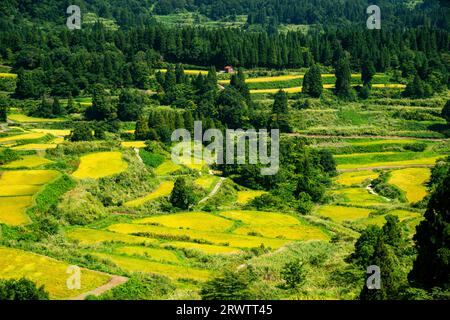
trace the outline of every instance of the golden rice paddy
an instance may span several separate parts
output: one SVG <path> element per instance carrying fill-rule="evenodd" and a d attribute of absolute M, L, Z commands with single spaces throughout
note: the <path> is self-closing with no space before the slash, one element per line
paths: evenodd
<path fill-rule="evenodd" d="M 390 202 L 388 200 L 380 196 L 371 193 L 367 190 L 362 188 L 344 188 L 346 189 L 333 190 L 332 194 L 338 197 L 336 201 L 342 203 L 346 203 L 354 205 L 365 206 L 382 205 Z"/>
<path fill-rule="evenodd" d="M 348 172 L 340 174 L 338 178 L 335 179 L 335 182 L 341 185 L 348 186 L 357 185 L 361 184 L 366 181 L 375 179 L 379 176 L 376 172 L 367 170 L 369 171 L 367 171 Z"/>
<path fill-rule="evenodd" d="M 171 242 L 167 242 L 162 245 L 165 246 L 184 249 L 196 250 L 206 254 L 230 254 L 242 252 L 238 249 L 227 246 L 222 246 L 206 244 L 201 244 L 192 242 L 172 241 Z"/>
<path fill-rule="evenodd" d="M 81 289 L 68 290 L 67 281 L 69 275 L 67 272 L 69 264 L 43 256 L 28 252 L 11 248 L 0 247 L 0 278 L 5 279 L 18 279 L 24 277 L 34 282 L 39 286 L 45 285 L 45 290 L 49 292 L 50 298 L 55 299 L 67 299 L 92 290 L 107 283 L 111 279 L 109 275 L 103 274 L 85 269 L 81 269 Z"/>
<path fill-rule="evenodd" d="M 367 218 L 372 210 L 369 209 L 350 207 L 331 205 L 324 205 L 326 206 L 321 206 L 316 210 L 316 214 L 325 217 L 329 218 L 334 221 L 338 222 L 351 221 L 355 221 L 363 218 Z"/>
<path fill-rule="evenodd" d="M 80 163 L 79 167 L 73 174 L 74 177 L 81 179 L 97 179 L 118 174 L 128 169 L 128 165 L 122 158 L 122 154 L 119 152 L 101 152 L 89 154 L 80 158 Z"/>
<path fill-rule="evenodd" d="M 245 204 L 258 197 L 262 195 L 268 193 L 264 191 L 249 190 L 247 191 L 238 191 L 237 194 L 237 202 L 240 204 Z"/>
<path fill-rule="evenodd" d="M 168 175 L 175 172 L 180 170 L 182 167 L 179 165 L 174 163 L 170 160 L 167 160 L 155 169 L 155 174 L 159 175 L 160 176 L 164 175 Z"/>
<path fill-rule="evenodd" d="M 53 149 L 57 148 L 57 144 L 51 143 L 49 144 L 29 144 L 21 145 L 11 148 L 14 150 L 42 150 Z"/>
<path fill-rule="evenodd" d="M 391 172 L 391 177 L 388 182 L 395 185 L 405 192 L 407 200 L 410 202 L 416 202 L 421 200 L 427 195 L 427 191 L 426 184 L 430 178 L 431 174 L 430 169 L 426 168 L 409 168 L 405 169 L 397 170 Z"/>
<path fill-rule="evenodd" d="M 47 134 L 51 134 L 58 137 L 62 137 L 69 136 L 71 132 L 71 130 L 57 129 L 31 129 L 31 131 L 41 133 Z"/>
<path fill-rule="evenodd" d="M 122 147 L 127 148 L 145 148 L 146 146 L 145 141 L 126 141 L 128 142 L 123 142 L 121 143 Z"/>
<path fill-rule="evenodd" d="M 143 244 L 141 243 L 151 244 L 158 243 L 157 239 L 153 239 L 128 235 L 101 230 L 90 229 L 84 228 L 76 228 L 71 230 L 66 233 L 66 237 L 71 240 L 76 240 L 81 244 L 86 245 L 99 244 L 105 242 L 120 242 L 128 244 Z"/>
<path fill-rule="evenodd" d="M 0 223 L 4 223 L 8 225 L 15 226 L 23 225 L 27 224 L 31 222 L 25 211 L 26 208 L 32 205 L 32 196 L 14 196 L 12 197 L 0 197 Z"/>
<path fill-rule="evenodd" d="M 60 122 L 65 120 L 63 119 L 58 118 L 54 119 L 49 119 L 43 118 L 31 117 L 21 114 L 11 114 L 9 115 L 8 116 L 8 120 L 21 123 L 29 123 L 48 122 Z"/>
<path fill-rule="evenodd" d="M 26 133 L 17 135 L 13 135 L 5 137 L 0 138 L 0 143 L 10 143 L 15 141 L 28 140 L 33 140 L 42 138 L 47 134 L 36 132 L 32 132 L 34 133 Z"/>
<path fill-rule="evenodd" d="M 190 229 L 206 231 L 223 231 L 233 226 L 234 222 L 224 218 L 216 216 L 212 214 L 201 212 L 185 212 L 187 213 L 182 213 L 159 216 L 141 219 L 132 221 L 133 223 L 142 224 L 156 224 L 161 225 L 166 227 L 184 229 Z"/>
<path fill-rule="evenodd" d="M 179 257 L 171 250 L 156 248 L 152 248 L 140 246 L 126 246 L 124 247 L 120 247 L 114 250 L 115 252 L 132 256 L 139 256 L 147 258 L 153 260 L 162 262 L 166 262 L 179 263 L 180 261 Z"/>
<path fill-rule="evenodd" d="M 22 168 L 20 167 L 32 168 L 52 163 L 54 162 L 45 158 L 33 155 L 31 156 L 24 156 L 22 159 L 11 162 L 5 165 L 0 166 L 3 168 Z"/>

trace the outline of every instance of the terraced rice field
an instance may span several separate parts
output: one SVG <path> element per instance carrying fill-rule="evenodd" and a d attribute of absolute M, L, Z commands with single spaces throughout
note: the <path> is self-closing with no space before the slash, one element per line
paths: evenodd
<path fill-rule="evenodd" d="M 47 144 L 35 144 L 34 143 L 30 144 L 21 145 L 11 148 L 14 150 L 42 150 L 53 149 L 57 148 L 57 144 L 53 143 Z"/>
<path fill-rule="evenodd" d="M 160 262 L 164 262 L 179 263 L 180 259 L 173 251 L 165 249 L 156 248 L 152 248 L 140 246 L 127 246 L 123 247 L 120 247 L 114 250 L 116 252 L 120 254 L 124 254 L 132 256 L 139 256 L 156 261 Z"/>
<path fill-rule="evenodd" d="M 145 148 L 146 146 L 145 141 L 126 141 L 128 142 L 123 142 L 121 143 L 122 147 L 127 148 Z"/>
<path fill-rule="evenodd" d="M 31 129 L 31 131 L 36 132 L 47 134 L 51 134 L 58 137 L 65 137 L 70 135 L 71 131 L 72 130 L 54 129 Z"/>
<path fill-rule="evenodd" d="M 431 174 L 430 169 L 426 168 L 409 168 L 405 169 L 392 171 L 391 177 L 388 182 L 395 185 L 405 192 L 407 200 L 410 202 L 416 202 L 422 200 L 427 194 L 427 189 L 425 184 L 429 181 Z"/>
<path fill-rule="evenodd" d="M 367 218 L 372 210 L 369 209 L 350 207 L 331 205 L 324 205 L 326 206 L 321 206 L 316 210 L 316 214 L 325 217 L 329 218 L 334 221 L 341 223 L 345 221 L 355 221 L 360 219 Z"/>
<path fill-rule="evenodd" d="M 0 78 L 17 78 L 17 74 L 9 73 L 0 73 Z"/>
<path fill-rule="evenodd" d="M 0 278 L 5 279 L 16 279 L 25 277 L 33 281 L 39 286 L 44 285 L 46 291 L 48 291 L 51 299 L 66 299 L 87 292 L 105 284 L 109 281 L 110 276 L 96 272 L 84 269 L 81 270 L 81 289 L 68 290 L 66 282 L 69 276 L 66 269 L 70 266 L 66 263 L 32 253 L 11 248 L 0 247 Z"/>
<path fill-rule="evenodd" d="M 34 133 L 27 133 L 16 135 L 12 135 L 5 137 L 0 138 L 0 143 L 11 143 L 16 141 L 29 140 L 35 140 L 43 138 L 47 134 L 36 132 L 32 132 Z"/>
<path fill-rule="evenodd" d="M 43 186 L 45 184 L 56 178 L 60 174 L 56 171 L 50 170 L 21 170 L 19 171 L 8 171 L 0 172 L 0 223 L 3 223 L 15 226 L 28 224 L 31 221 L 25 212 L 26 208 L 33 204 L 33 197 Z"/>
<path fill-rule="evenodd" d="M 172 247 L 176 248 L 187 249 L 199 251 L 206 254 L 228 254 L 239 253 L 241 250 L 227 246 L 222 246 L 206 244 L 201 244 L 192 242 L 172 241 L 162 244 L 162 246 Z"/>
<path fill-rule="evenodd" d="M 115 224 L 108 227 L 108 230 L 115 232 L 126 234 L 146 233 L 151 234 L 155 237 L 170 238 L 177 238 L 177 237 L 192 241 L 200 241 L 207 242 L 218 245 L 225 245 L 238 248 L 250 248 L 259 247 L 262 243 L 267 247 L 278 248 L 288 242 L 286 240 L 265 238 L 261 237 L 237 235 L 229 233 L 200 231 L 198 230 L 172 228 L 160 226 L 132 224 Z"/>
<path fill-rule="evenodd" d="M 375 206 L 379 205 L 388 204 L 389 202 L 388 200 L 380 196 L 372 194 L 367 190 L 362 188 L 344 188 L 346 189 L 333 190 L 332 194 L 336 196 L 337 198 L 336 202 L 341 203 L 357 205 L 362 206 Z"/>
<path fill-rule="evenodd" d="M 60 122 L 65 120 L 60 118 L 52 119 L 40 118 L 27 116 L 22 114 L 11 114 L 9 115 L 8 116 L 8 120 L 9 120 L 20 123 L 37 123 L 41 122 L 43 123 L 56 122 Z"/>
<path fill-rule="evenodd" d="M 372 171 L 360 171 L 356 172 L 348 172 L 340 174 L 338 178 L 335 179 L 335 182 L 341 185 L 346 186 L 358 185 L 368 180 L 372 180 L 377 178 L 378 174 Z"/>
<path fill-rule="evenodd" d="M 340 170 L 357 169 L 362 170 L 366 169 L 367 170 L 374 168 L 385 167 L 394 167 L 403 166 L 416 165 L 433 166 L 438 159 L 442 158 L 442 156 L 436 156 L 432 157 L 427 157 L 415 159 L 407 160 L 394 160 L 378 161 L 363 163 L 356 163 L 338 164 L 336 169 Z"/>
<path fill-rule="evenodd" d="M 154 200 L 158 198 L 165 197 L 170 195 L 174 187 L 174 182 L 172 181 L 165 181 L 167 182 L 162 182 L 156 190 L 145 196 L 125 203 L 124 206 L 131 207 L 137 207 L 141 206 L 150 201 Z"/>
<path fill-rule="evenodd" d="M 244 235 L 257 235 L 270 238 L 288 239 L 297 240 L 327 240 L 328 236 L 319 228 L 309 225 L 304 222 L 299 220 L 295 217 L 288 215 L 279 213 L 255 211 L 227 211 L 225 212 L 221 212 L 220 215 L 231 219 L 243 222 L 245 224 L 237 228 L 233 233 Z"/>
<path fill-rule="evenodd" d="M 81 244 L 85 245 L 89 245 L 98 244 L 106 242 L 119 242 L 129 244 L 154 244 L 159 242 L 155 239 L 151 239 L 149 238 L 132 236 L 128 235 L 101 230 L 97 230 L 84 228 L 77 228 L 70 230 L 66 233 L 66 237 L 71 240 L 77 241 Z"/>
<path fill-rule="evenodd" d="M 208 71 L 206 70 L 200 70 L 193 69 L 189 70 L 184 70 L 184 73 L 188 75 L 198 75 L 199 73 L 203 75 L 207 75 L 208 73 Z M 167 72 L 167 69 L 160 69 L 157 71 L 163 72 L 163 73 Z"/>
<path fill-rule="evenodd" d="M 24 156 L 22 159 L 11 162 L 5 165 L 0 166 L 3 168 L 19 168 L 23 167 L 28 168 L 32 168 L 52 163 L 54 162 L 45 158 L 33 155 L 31 156 Z"/>
<path fill-rule="evenodd" d="M 80 158 L 80 163 L 79 167 L 73 174 L 73 176 L 79 179 L 97 179 L 117 174 L 127 170 L 128 165 L 122 158 L 122 154 L 119 152 L 101 152 L 89 154 Z"/>
<path fill-rule="evenodd" d="M 300 86 L 296 86 L 298 87 L 279 88 L 263 89 L 256 89 L 250 90 L 251 95 L 252 94 L 273 94 L 277 93 L 280 89 L 288 93 L 298 93 L 302 92 L 302 87 Z M 373 88 L 384 89 L 392 88 L 401 89 L 406 87 L 405 85 L 401 84 L 373 84 L 372 86 Z M 335 87 L 334 84 L 323 84 L 323 88 L 326 89 L 332 89 Z"/>
<path fill-rule="evenodd" d="M 140 258 L 122 256 L 110 254 L 92 253 L 95 256 L 109 260 L 127 272 L 141 272 L 160 275 L 163 275 L 175 280 L 184 279 L 191 279 L 199 281 L 207 281 L 211 275 L 209 271 L 200 269 L 192 268 L 182 265 L 167 264 L 155 262 Z"/>
<path fill-rule="evenodd" d="M 140 224 L 154 224 L 161 225 L 166 227 L 184 229 L 190 229 L 215 232 L 214 231 L 220 232 L 225 230 L 233 226 L 234 222 L 215 215 L 209 213 L 199 212 L 185 212 L 187 213 L 182 213 L 146 218 L 132 221 L 133 223 Z"/>
<path fill-rule="evenodd" d="M 240 204 L 245 204 L 258 197 L 262 195 L 268 193 L 264 191 L 249 190 L 247 191 L 238 191 L 237 194 L 237 202 Z"/>
<path fill-rule="evenodd" d="M 177 171 L 181 170 L 183 168 L 179 165 L 174 163 L 170 160 L 167 160 L 155 169 L 155 174 L 160 175 L 158 176 L 168 175 L 176 172 Z"/>
<path fill-rule="evenodd" d="M 216 185 L 220 178 L 216 176 L 208 175 L 207 176 L 203 176 L 195 180 L 194 183 L 198 186 L 208 191 L 211 191 L 214 186 Z"/>

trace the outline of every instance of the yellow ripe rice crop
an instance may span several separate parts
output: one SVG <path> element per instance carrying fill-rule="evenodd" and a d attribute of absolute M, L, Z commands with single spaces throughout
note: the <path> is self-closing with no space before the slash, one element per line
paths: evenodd
<path fill-rule="evenodd" d="M 19 171 L 4 171 L 1 176 L 0 181 L 0 186 L 3 185 L 42 185 L 56 178 L 60 174 L 56 171 L 52 170 L 21 170 Z"/>
<path fill-rule="evenodd" d="M 224 245 L 226 244 L 232 247 L 243 248 L 251 248 L 258 247 L 263 243 L 266 247 L 279 248 L 289 241 L 279 239 L 275 239 L 252 236 L 245 236 L 222 232 L 211 232 L 187 229 L 171 228 L 161 226 L 130 224 L 115 224 L 108 227 L 108 230 L 124 234 L 143 233 L 147 233 L 155 235 L 157 237 L 189 237 L 190 240 L 205 241 L 218 245 Z"/>
<path fill-rule="evenodd" d="M 0 223 L 4 223 L 8 225 L 16 226 L 23 225 L 30 223 L 30 218 L 26 215 L 25 210 L 27 207 L 31 206 L 32 202 L 32 196 L 15 196 L 13 197 L 0 197 Z"/>
<path fill-rule="evenodd" d="M 189 70 L 184 70 L 184 73 L 187 75 L 198 75 L 199 73 L 203 75 L 207 75 L 208 73 L 208 71 L 206 70 L 198 70 L 193 69 Z M 167 69 L 160 69 L 157 71 L 163 72 L 163 73 L 167 72 Z"/>
<path fill-rule="evenodd" d="M 245 225 L 236 229 L 233 233 L 245 235 L 251 235 L 255 234 L 270 238 L 278 238 L 296 240 L 328 240 L 328 236 L 319 228 L 302 223 L 296 218 L 289 215 L 278 213 L 254 211 L 229 211 L 220 213 L 222 215 L 231 219 L 242 221 Z"/>
<path fill-rule="evenodd" d="M 340 206 L 332 205 L 326 205 L 318 208 L 316 212 L 319 216 L 327 217 L 337 222 L 352 221 L 358 220 L 363 218 L 367 218 L 372 210 L 368 209 L 349 207 Z"/>
<path fill-rule="evenodd" d="M 29 252 L 24 251 L 11 248 L 0 247 L 0 278 L 5 279 L 18 279 L 24 277 L 34 282 L 39 286 L 45 285 L 45 290 L 49 292 L 50 298 L 55 299 L 66 299 L 77 296 L 81 294 L 92 290 L 107 283 L 111 279 L 109 275 L 104 274 L 85 269 L 81 269 L 81 288 L 77 289 L 69 290 L 67 286 L 67 280 L 69 275 L 67 272 L 69 264 Z"/>
<path fill-rule="evenodd" d="M 0 185 L 0 197 L 15 196 L 31 196 L 38 192 L 40 190 L 41 186 L 37 185 Z"/>
<path fill-rule="evenodd" d="M 372 87 L 375 88 L 394 88 L 403 89 L 407 86 L 403 84 L 373 84 Z"/>
<path fill-rule="evenodd" d="M 167 227 L 183 229 L 189 229 L 207 231 L 223 231 L 234 225 L 233 221 L 216 216 L 212 214 L 201 212 L 185 212 L 187 213 L 182 213 L 159 216 L 141 219 L 132 221 L 133 223 L 140 224 L 158 224 Z"/>
<path fill-rule="evenodd" d="M 51 134 L 58 137 L 62 137 L 69 136 L 71 132 L 71 130 L 57 129 L 31 129 L 31 131 L 36 132 L 47 134 Z"/>
<path fill-rule="evenodd" d="M 46 134 L 42 133 L 35 132 L 31 133 L 28 133 L 16 135 L 13 135 L 5 137 L 0 138 L 0 143 L 6 143 L 14 141 L 27 140 L 31 140 L 43 138 Z"/>
<path fill-rule="evenodd" d="M 99 244 L 105 242 L 122 242 L 128 244 L 143 244 L 141 243 L 151 244 L 158 243 L 157 239 L 153 239 L 142 237 L 140 237 L 111 232 L 107 231 L 83 228 L 76 228 L 71 230 L 66 233 L 66 237 L 71 240 L 76 240 L 84 245 Z"/>
<path fill-rule="evenodd" d="M 174 163 L 170 160 L 167 160 L 155 169 L 155 173 L 160 176 L 163 175 L 167 175 L 175 172 L 181 169 L 182 167 L 179 165 Z"/>
<path fill-rule="evenodd" d="M 15 122 L 24 123 L 29 123 L 48 122 L 60 122 L 65 120 L 63 119 L 58 118 L 54 119 L 50 119 L 42 118 L 31 117 L 21 114 L 10 114 L 9 116 L 8 114 L 8 119 Z"/>
<path fill-rule="evenodd" d="M 104 177 L 111 176 L 120 173 L 128 169 L 128 165 L 122 158 L 122 154 L 119 152 L 101 152 L 89 154 L 80 158 L 80 163 L 79 167 L 73 174 L 74 177 L 81 179 L 85 179 L 89 178 L 94 179 L 98 179 Z"/>
<path fill-rule="evenodd" d="M 409 202 L 416 202 L 422 200 L 427 194 L 427 190 L 425 184 L 430 179 L 431 173 L 430 169 L 426 168 L 408 168 L 406 169 L 396 170 L 391 173 L 391 177 L 388 182 L 397 186 L 406 193 L 406 197 Z"/>
<path fill-rule="evenodd" d="M 390 202 L 388 200 L 380 196 L 372 194 L 367 190 L 362 188 L 344 188 L 346 189 L 333 190 L 331 194 L 337 195 L 339 199 L 338 201 L 342 203 L 346 203 L 356 205 L 364 206 L 381 205 L 385 204 Z"/>
<path fill-rule="evenodd" d="M 57 144 L 53 144 L 27 144 L 18 146 L 11 148 L 14 150 L 42 150 L 53 149 L 57 148 Z"/>
<path fill-rule="evenodd" d="M 133 255 L 140 256 L 153 260 L 163 262 L 167 262 L 178 263 L 181 261 L 178 257 L 173 251 L 165 249 L 153 248 L 146 247 L 140 246 L 126 246 L 115 249 L 115 252 L 133 256 Z"/>
<path fill-rule="evenodd" d="M 262 191 L 250 190 L 248 191 L 238 191 L 237 194 L 237 202 L 240 204 L 245 204 L 256 198 L 268 192 Z"/>
<path fill-rule="evenodd" d="M 381 167 L 394 167 L 398 166 L 419 165 L 429 165 L 431 166 L 435 164 L 438 159 L 443 158 L 438 156 L 439 157 L 433 157 L 417 159 L 410 160 L 394 161 L 389 161 L 372 163 L 364 164 L 346 164 L 338 165 L 337 168 L 338 170 L 353 169 L 366 169 Z"/>
<path fill-rule="evenodd" d="M 248 83 L 256 83 L 275 82 L 286 81 L 298 79 L 302 79 L 305 75 L 285 75 L 281 76 L 265 77 L 247 78 L 245 82 Z M 231 80 L 218 80 L 219 84 L 229 84 Z"/>
<path fill-rule="evenodd" d="M 127 148 L 145 148 L 146 146 L 145 141 L 126 141 L 128 142 L 123 142 L 121 143 L 122 147 Z"/>
<path fill-rule="evenodd" d="M 377 178 L 378 174 L 372 171 L 358 171 L 356 172 L 348 172 L 340 174 L 338 178 L 336 178 L 335 182 L 342 185 L 346 186 L 350 186 L 360 184 L 367 180 L 372 180 Z"/>
<path fill-rule="evenodd" d="M 17 78 L 17 74 L 9 73 L 0 73 L 0 78 Z"/>
<path fill-rule="evenodd" d="M 24 167 L 31 168 L 47 164 L 53 163 L 54 162 L 45 158 L 33 155 L 31 156 L 24 156 L 22 159 L 14 161 L 2 166 L 4 168 L 17 168 Z"/>
<path fill-rule="evenodd" d="M 211 273 L 206 270 L 197 269 L 179 265 L 166 264 L 157 262 L 150 261 L 145 259 L 108 254 L 92 253 L 95 256 L 109 260 L 127 272 L 141 272 L 160 275 L 163 275 L 175 280 L 182 279 L 192 279 L 200 281 L 206 281 L 210 277 Z"/>
<path fill-rule="evenodd" d="M 186 249 L 195 250 L 202 252 L 206 254 L 228 254 L 239 253 L 240 251 L 239 249 L 230 247 L 228 246 L 222 246 L 206 244 L 202 244 L 191 242 L 174 241 L 172 242 L 168 242 L 163 244 L 163 246 L 168 246 L 170 247 Z"/>
<path fill-rule="evenodd" d="M 169 196 L 171 193 L 174 187 L 174 182 L 172 181 L 167 181 L 162 183 L 161 183 L 157 189 L 149 194 L 145 196 L 125 203 L 124 206 L 131 207 L 138 207 L 148 202 L 156 199 L 162 197 Z"/>
<path fill-rule="evenodd" d="M 393 155 L 399 153 L 397 152 L 369 152 L 367 153 L 354 153 L 348 154 L 334 155 L 333 157 L 337 159 L 342 159 L 358 157 L 365 156 L 384 155 Z"/>
<path fill-rule="evenodd" d="M 219 177 L 210 175 L 205 175 L 207 176 L 203 176 L 195 180 L 194 183 L 198 186 L 204 188 L 205 190 L 209 190 L 219 181 Z"/>

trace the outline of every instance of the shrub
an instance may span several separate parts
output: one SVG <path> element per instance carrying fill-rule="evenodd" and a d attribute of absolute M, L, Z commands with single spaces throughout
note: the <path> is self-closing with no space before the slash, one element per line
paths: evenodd
<path fill-rule="evenodd" d="M 49 295 L 44 289 L 44 285 L 38 288 L 35 283 L 27 279 L 23 278 L 18 280 L 13 279 L 7 280 L 0 280 L 0 301 L 5 300 L 49 300 Z"/>
<path fill-rule="evenodd" d="M 200 294 L 203 300 L 247 300 L 251 298 L 249 287 L 252 281 L 252 280 L 248 275 L 241 272 L 238 272 L 226 270 L 224 274 L 209 281 L 204 284 L 201 289 Z"/>
<path fill-rule="evenodd" d="M 21 158 L 17 152 L 11 149 L 7 148 L 8 149 L 1 150 L 0 153 L 0 165 L 2 165 L 13 161 L 18 160 Z"/>
<path fill-rule="evenodd" d="M 285 264 L 281 272 L 282 277 L 285 282 L 286 287 L 290 289 L 294 289 L 296 288 L 305 281 L 305 273 L 303 264 L 298 260 L 294 260 L 296 261 L 292 261 Z"/>

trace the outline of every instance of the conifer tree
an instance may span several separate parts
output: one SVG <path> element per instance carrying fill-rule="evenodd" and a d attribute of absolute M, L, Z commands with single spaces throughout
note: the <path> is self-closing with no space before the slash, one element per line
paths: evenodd
<path fill-rule="evenodd" d="M 335 90 L 335 94 L 339 97 L 343 99 L 353 99 L 353 94 L 351 86 L 351 73 L 349 61 L 348 57 L 344 53 L 336 64 L 335 72 L 336 78 Z"/>
<path fill-rule="evenodd" d="M 149 133 L 148 120 L 147 120 L 142 117 L 141 117 L 137 120 L 135 130 L 135 139 L 138 140 L 147 140 L 149 137 Z"/>
<path fill-rule="evenodd" d="M 450 171 L 447 170 L 442 181 L 432 194 L 422 222 L 417 226 L 415 235 L 413 239 L 418 253 L 416 260 L 414 261 L 413 268 L 409 275 L 409 279 L 412 285 L 420 287 L 429 290 L 435 287 L 450 290 L 450 211 Z"/>
<path fill-rule="evenodd" d="M 361 67 L 361 79 L 363 83 L 364 86 L 368 86 L 370 89 L 371 85 L 371 82 L 376 72 L 374 65 L 372 61 L 368 59 L 366 59 L 363 63 Z"/>
<path fill-rule="evenodd" d="M 315 98 L 319 98 L 323 92 L 323 88 L 320 68 L 319 68 L 317 64 L 313 64 L 306 73 L 304 77 L 303 82 L 302 92 L 310 96 Z"/>
<path fill-rule="evenodd" d="M 443 108 L 442 113 L 441 111 L 441 116 L 446 120 L 449 125 L 450 125 L 450 100 L 448 100 Z"/>

